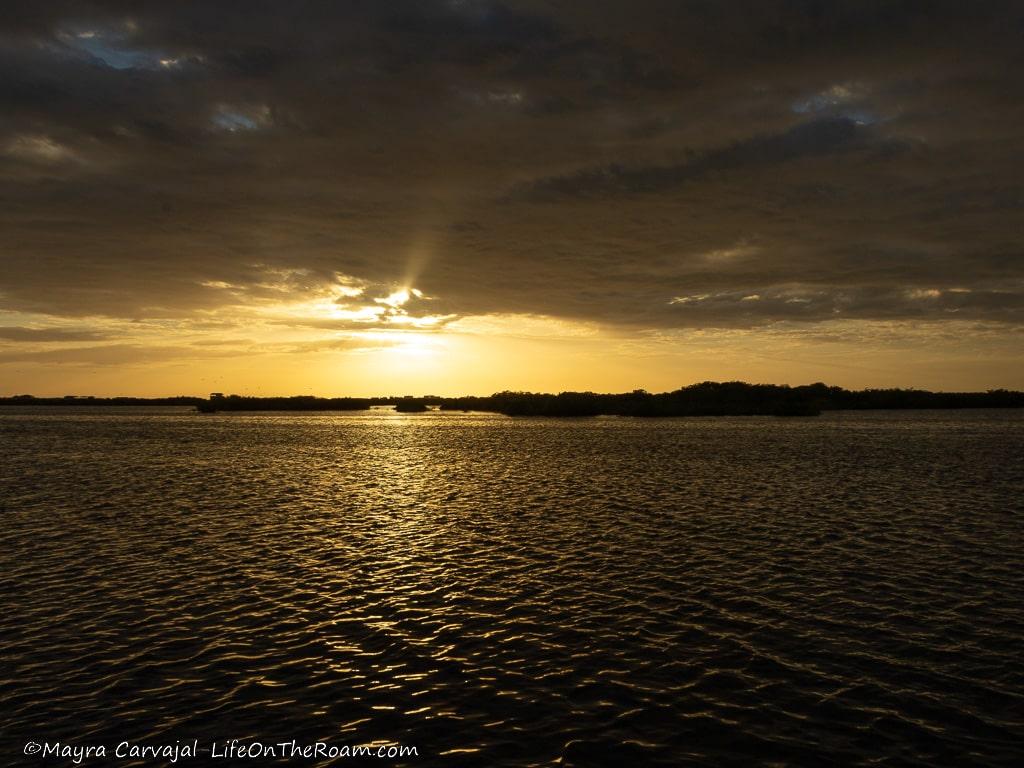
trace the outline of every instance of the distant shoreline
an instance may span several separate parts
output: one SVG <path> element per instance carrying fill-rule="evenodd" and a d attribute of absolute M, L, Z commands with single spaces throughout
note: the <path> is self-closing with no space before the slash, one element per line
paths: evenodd
<path fill-rule="evenodd" d="M 863 410 L 921 410 L 977 408 L 1024 408 L 1024 391 L 992 390 L 985 392 L 936 392 L 912 389 L 870 389 L 854 391 L 818 383 L 796 387 L 738 382 L 702 382 L 670 392 L 654 394 L 641 390 L 618 394 L 602 394 L 590 392 L 565 392 L 554 394 L 505 391 L 488 396 L 443 397 L 428 395 L 422 396 L 355 398 L 323 398 L 314 396 L 254 397 L 214 393 L 208 398 L 185 396 L 162 398 L 68 396 L 55 398 L 24 395 L 0 398 L 0 406 L 191 406 L 204 413 L 243 411 L 358 411 L 390 405 L 400 412 L 416 413 L 434 409 L 445 411 L 482 411 L 508 415 L 561 417 L 611 415 L 653 417 L 735 415 L 815 416 L 824 411 Z"/>

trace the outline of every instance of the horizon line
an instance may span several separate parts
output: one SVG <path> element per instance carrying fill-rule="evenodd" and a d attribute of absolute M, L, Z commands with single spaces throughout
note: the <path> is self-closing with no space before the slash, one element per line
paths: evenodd
<path fill-rule="evenodd" d="M 504 394 L 548 396 L 571 394 L 604 396 L 643 395 L 655 396 L 671 394 L 706 385 L 742 385 L 746 387 L 770 387 L 784 389 L 825 388 L 849 393 L 888 392 L 896 391 L 951 395 L 973 394 L 977 395 L 995 392 L 1024 394 L 1024 390 L 996 387 L 972 390 L 935 390 L 911 386 L 865 387 L 854 389 L 817 381 L 805 384 L 780 384 L 768 382 L 750 382 L 738 379 L 728 380 L 713 380 L 709 379 L 681 386 L 675 389 L 656 392 L 640 387 L 631 390 L 602 392 L 590 389 L 564 389 L 556 391 L 542 391 L 519 389 L 505 389 L 483 394 L 442 395 L 433 393 L 417 394 L 337 395 L 299 394 L 245 394 L 234 392 L 229 393 L 213 391 L 207 394 L 143 395 L 82 394 L 38 395 L 27 393 L 0 395 L 0 401 L 11 400 L 157 400 L 190 399 L 208 400 L 216 398 L 271 399 L 372 400 L 423 399 L 449 400 L 467 398 L 486 398 Z"/>

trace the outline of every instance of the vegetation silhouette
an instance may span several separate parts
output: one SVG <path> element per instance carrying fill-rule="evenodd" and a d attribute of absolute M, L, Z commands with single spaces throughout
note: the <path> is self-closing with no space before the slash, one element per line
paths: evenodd
<path fill-rule="evenodd" d="M 754 415 L 793 416 L 815 416 L 826 410 L 993 408 L 1024 407 L 1024 393 L 997 390 L 981 393 L 935 393 L 922 390 L 888 389 L 853 391 L 820 383 L 795 387 L 737 382 L 703 382 L 665 393 L 653 394 L 640 390 L 622 394 L 606 394 L 565 392 L 557 395 L 516 392 L 503 392 L 484 398 L 465 397 L 448 399 L 441 403 L 442 410 L 477 410 L 498 412 L 510 415 L 571 416 L 615 415 L 645 417 Z"/>
<path fill-rule="evenodd" d="M 396 404 L 395 409 L 397 412 L 410 413 L 417 413 L 424 412 L 428 410 L 426 403 L 422 400 L 413 398 L 404 398 Z"/>
<path fill-rule="evenodd" d="M 584 417 L 603 415 L 650 417 L 770 415 L 784 417 L 815 416 L 826 410 L 1002 408 L 1024 408 L 1024 392 L 1004 390 L 981 392 L 935 392 L 913 389 L 871 389 L 853 391 L 820 383 L 798 386 L 709 381 L 658 394 L 640 390 L 619 394 L 603 394 L 591 392 L 564 392 L 557 394 L 504 391 L 488 396 L 445 397 L 429 396 L 418 397 L 322 398 L 308 395 L 288 397 L 250 397 L 213 393 L 209 399 L 183 396 L 170 398 L 84 397 L 37 398 L 27 394 L 0 399 L 0 405 L 99 406 L 193 405 L 203 413 L 242 411 L 354 411 L 389 405 L 404 413 L 425 412 L 431 404 L 445 411 L 485 411 L 513 416 Z"/>

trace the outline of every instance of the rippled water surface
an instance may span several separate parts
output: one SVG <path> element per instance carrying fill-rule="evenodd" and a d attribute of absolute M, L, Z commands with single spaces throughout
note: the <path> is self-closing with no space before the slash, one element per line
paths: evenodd
<path fill-rule="evenodd" d="M 20 756 L 25 741 L 172 744 L 177 740 L 414 745 L 418 758 L 360 764 L 524 766 L 788 764 L 1022 765 L 1024 749 L 1024 414 L 1012 412 L 842 413 L 814 419 L 540 420 L 477 414 L 195 414 L 179 409 L 8 409 L 0 411 L 0 723 L 4 764 L 70 764 Z M 273 764 L 342 764 L 322 759 Z"/>

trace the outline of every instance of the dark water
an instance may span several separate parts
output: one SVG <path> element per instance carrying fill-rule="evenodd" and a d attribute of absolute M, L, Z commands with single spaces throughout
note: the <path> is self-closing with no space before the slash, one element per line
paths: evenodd
<path fill-rule="evenodd" d="M 250 741 L 416 746 L 417 758 L 182 760 L 178 764 L 309 765 L 356 764 L 524 766 L 537 765 L 1024 765 L 1024 413 L 986 412 L 827 414 L 820 419 L 542 420 L 432 413 L 196 415 L 180 410 L 5 410 L 0 413 L 0 765 L 72 765 L 71 761 L 22 756 L 25 741 L 115 745 Z M 166 761 L 107 758 L 82 764 L 161 765 Z"/>

